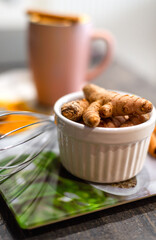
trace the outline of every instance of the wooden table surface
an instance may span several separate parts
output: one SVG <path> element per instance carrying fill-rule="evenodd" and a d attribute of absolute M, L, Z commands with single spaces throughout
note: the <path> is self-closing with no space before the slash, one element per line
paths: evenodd
<path fill-rule="evenodd" d="M 83 216 L 62 222 L 53 224 L 48 226 L 28 231 L 21 230 L 17 225 L 13 217 L 2 198 L 0 196 L 0 240 L 27 239 L 39 240 L 43 239 L 47 240 L 51 239 L 70 240 L 105 240 L 109 239 L 122 240 L 156 240 L 156 197 L 152 197 L 105 210 Z M 105 73 L 94 81 L 92 82 L 109 89 L 116 89 L 131 92 L 144 97 L 152 101 L 155 106 L 156 104 L 156 84 L 155 86 L 148 82 L 148 80 L 130 70 L 126 67 L 120 64 L 114 62 Z M 0 69 L 1 73 L 8 68 Z"/>

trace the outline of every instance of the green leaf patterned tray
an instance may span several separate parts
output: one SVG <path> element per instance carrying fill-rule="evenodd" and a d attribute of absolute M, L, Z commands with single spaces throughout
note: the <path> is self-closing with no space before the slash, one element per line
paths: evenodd
<path fill-rule="evenodd" d="M 35 228 L 74 217 L 108 208 L 154 195 L 156 194 L 156 177 L 155 173 L 156 165 L 156 160 L 152 159 L 148 156 L 147 157 L 145 166 L 141 173 L 136 178 L 136 186 L 124 189 L 118 186 L 103 184 L 94 184 L 86 182 L 74 177 L 65 170 L 60 163 L 59 156 L 53 152 L 47 151 L 48 152 L 43 152 L 26 168 L 11 177 L 1 184 L 1 193 L 11 211 L 20 227 L 24 229 L 30 229 Z"/>
<path fill-rule="evenodd" d="M 28 167 L 14 175 L 0 185 L 1 194 L 16 220 L 19 226 L 24 229 L 30 229 L 35 228 L 67 219 L 90 213 L 134 201 L 151 196 L 156 194 L 156 160 L 151 158 L 148 155 L 147 157 L 144 169 L 136 177 L 136 186 L 126 189 L 110 185 L 98 184 L 92 184 L 81 180 L 70 175 L 61 165 L 59 157 L 55 151 L 51 152 L 47 151 L 40 154 L 33 163 L 31 163 Z M 0 78 L 1 88 L 1 99 L 5 101 L 22 101 L 24 100 L 34 107 L 35 100 L 35 96 L 34 88 L 31 81 L 29 72 L 21 70 L 3 74 L 5 75 Z M 13 87 L 10 88 L 10 82 Z"/>

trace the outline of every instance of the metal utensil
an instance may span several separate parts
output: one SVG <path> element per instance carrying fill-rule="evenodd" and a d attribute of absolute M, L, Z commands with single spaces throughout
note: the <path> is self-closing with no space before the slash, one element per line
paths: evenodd
<path fill-rule="evenodd" d="M 2 126 L 6 133 L 2 133 L 0 137 L 0 183 L 9 177 L 25 168 L 42 152 L 47 149 L 52 149 L 56 142 L 56 128 L 54 122 L 54 116 L 48 116 L 43 114 L 23 111 L 0 111 L 0 132 L 1 134 Z M 29 122 L 26 120 L 23 118 L 28 118 Z M 17 116 L 14 120 L 13 116 Z M 16 126 L 19 124 L 19 127 Z M 12 128 L 9 127 L 12 126 Z M 6 130 L 9 129 L 9 131 Z"/>

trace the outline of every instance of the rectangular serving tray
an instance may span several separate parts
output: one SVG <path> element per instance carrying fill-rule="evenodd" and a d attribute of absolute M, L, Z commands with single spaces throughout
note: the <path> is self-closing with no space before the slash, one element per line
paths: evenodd
<path fill-rule="evenodd" d="M 0 187 L 2 196 L 6 202 L 8 206 L 15 218 L 19 226 L 24 229 L 31 229 L 39 227 L 86 214 L 105 209 L 152 196 L 156 194 L 156 176 L 155 172 L 156 168 L 156 160 L 147 155 L 145 165 L 143 169 L 136 177 L 136 185 L 132 187 L 131 184 L 127 189 L 109 184 L 95 184 L 80 180 L 67 172 L 62 166 L 60 162 L 59 156 L 52 152 L 42 152 L 28 167 L 17 173 L 2 183 Z"/>

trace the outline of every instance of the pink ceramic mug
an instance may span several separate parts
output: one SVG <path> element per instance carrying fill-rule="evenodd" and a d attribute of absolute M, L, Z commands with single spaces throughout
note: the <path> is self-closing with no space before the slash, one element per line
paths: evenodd
<path fill-rule="evenodd" d="M 53 105 L 58 98 L 68 93 L 80 90 L 85 83 L 89 80 L 91 80 L 100 74 L 109 64 L 111 62 L 113 50 L 113 37 L 106 31 L 94 31 L 90 22 L 81 23 L 83 22 L 68 24 L 46 24 L 30 21 L 28 28 L 28 37 L 29 54 L 30 66 L 32 70 L 33 77 L 38 96 L 38 101 L 43 104 L 49 105 Z M 96 66 L 89 70 L 88 65 L 90 60 L 90 56 L 91 48 L 90 50 L 91 40 L 102 39 L 106 44 L 107 48 L 106 55 L 102 61 Z"/>

